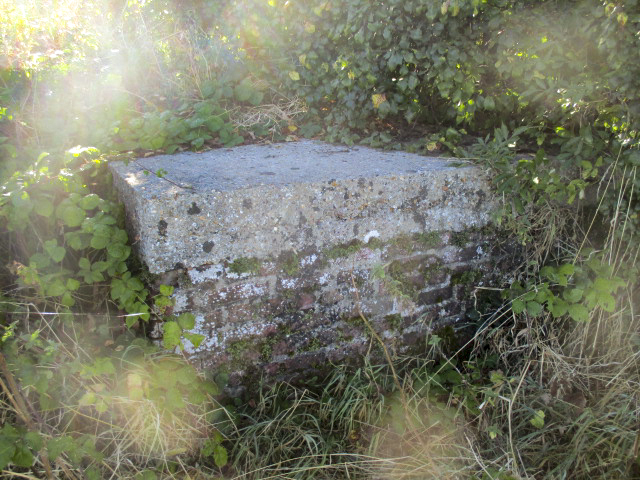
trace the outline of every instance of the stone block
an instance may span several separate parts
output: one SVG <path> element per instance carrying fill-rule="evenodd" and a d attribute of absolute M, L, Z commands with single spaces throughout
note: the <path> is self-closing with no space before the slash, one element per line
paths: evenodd
<path fill-rule="evenodd" d="M 280 375 L 287 369 L 307 370 L 331 361 L 357 361 L 358 355 L 370 350 L 371 336 L 358 314 L 362 311 L 388 344 L 402 352 L 403 344 L 419 344 L 434 323 L 455 321 L 465 307 L 460 288 L 481 278 L 465 273 L 492 259 L 485 228 L 496 203 L 485 171 L 474 164 L 399 152 L 384 152 L 362 147 L 345 147 L 310 141 L 272 145 L 257 145 L 131 160 L 128 164 L 115 162 L 110 164 L 115 186 L 125 206 L 128 225 L 141 258 L 151 272 L 172 280 L 177 311 L 191 310 L 196 316 L 196 332 L 206 336 L 200 347 L 187 350 L 203 367 L 223 364 L 237 373 L 258 366 L 267 374 Z M 166 171 L 162 178 L 148 172 Z"/>

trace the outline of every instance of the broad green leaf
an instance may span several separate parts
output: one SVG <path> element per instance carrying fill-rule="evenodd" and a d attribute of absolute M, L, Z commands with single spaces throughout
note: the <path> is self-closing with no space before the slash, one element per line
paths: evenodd
<path fill-rule="evenodd" d="M 524 312 L 525 307 L 525 303 L 521 300 L 517 299 L 511 303 L 511 308 L 516 315 L 518 315 Z"/>
<path fill-rule="evenodd" d="M 16 448 L 15 443 L 11 440 L 7 438 L 0 432 L 0 469 L 4 469 L 9 463 L 14 455 Z"/>
<path fill-rule="evenodd" d="M 85 210 L 91 210 L 97 207 L 101 203 L 101 199 L 98 195 L 94 194 L 90 194 L 85 196 L 79 201 L 78 205 Z"/>
<path fill-rule="evenodd" d="M 53 203 L 51 199 L 43 198 L 39 198 L 34 201 L 34 209 L 35 213 L 41 216 L 48 218 L 54 213 L 54 207 Z"/>
<path fill-rule="evenodd" d="M 29 265 L 38 269 L 43 269 L 47 267 L 51 264 L 51 258 L 49 255 L 39 252 L 32 255 L 29 260 Z"/>
<path fill-rule="evenodd" d="M 179 315 L 177 319 L 178 323 L 183 330 L 190 330 L 194 328 L 195 324 L 195 316 L 191 313 L 183 313 Z"/>
<path fill-rule="evenodd" d="M 544 411 L 540 410 L 536 411 L 533 417 L 530 421 L 531 425 L 538 429 L 542 429 L 543 428 L 545 423 L 544 418 L 545 420 L 545 415 Z"/>
<path fill-rule="evenodd" d="M 188 340 L 193 344 L 194 348 L 198 348 L 204 340 L 205 336 L 201 334 L 197 334 L 186 332 L 182 333 L 187 340 Z"/>
<path fill-rule="evenodd" d="M 174 321 L 170 321 L 163 324 L 163 344 L 166 349 L 170 350 L 180 345 L 180 341 L 182 333 L 182 330 L 178 323 Z"/>
<path fill-rule="evenodd" d="M 55 460 L 60 454 L 67 452 L 77 449 L 77 446 L 74 441 L 72 437 L 68 436 L 63 436 L 61 437 L 53 438 L 47 442 L 47 448 L 48 456 L 51 461 Z"/>
<path fill-rule="evenodd" d="M 300 76 L 298 72 L 296 71 L 289 71 L 288 74 L 292 81 L 298 81 L 300 80 Z"/>
<path fill-rule="evenodd" d="M 185 407 L 185 403 L 182 394 L 178 388 L 170 388 L 166 394 L 166 406 L 169 410 L 174 411 L 182 409 Z"/>
<path fill-rule="evenodd" d="M 58 216 L 64 223 L 66 225 L 70 227 L 76 227 L 81 225 L 86 216 L 85 211 L 81 208 L 74 205 L 70 205 L 64 208 L 59 212 Z"/>
<path fill-rule="evenodd" d="M 43 286 L 45 286 L 46 294 L 50 296 L 61 296 L 67 291 L 65 283 L 63 279 L 58 277 L 48 282 Z"/>
<path fill-rule="evenodd" d="M 160 284 L 159 289 L 160 294 L 167 297 L 172 295 L 174 291 L 174 287 L 173 286 L 165 285 L 161 285 Z"/>
<path fill-rule="evenodd" d="M 531 301 L 526 303 L 526 309 L 527 313 L 533 316 L 537 316 L 542 312 L 543 308 L 541 304 L 537 302 L 533 301 Z"/>
<path fill-rule="evenodd" d="M 20 443 L 16 445 L 14 454 L 12 458 L 12 463 L 19 467 L 27 468 L 32 466 L 34 461 L 33 455 L 29 448 L 23 443 Z"/>
<path fill-rule="evenodd" d="M 573 304 L 568 306 L 568 313 L 573 320 L 580 322 L 585 322 L 589 320 L 589 311 L 584 305 L 580 304 Z"/>
<path fill-rule="evenodd" d="M 46 241 L 43 245 L 45 250 L 49 255 L 54 262 L 57 263 L 61 262 L 65 256 L 66 252 L 65 248 L 57 245 L 57 240 L 53 239 L 52 240 Z"/>
<path fill-rule="evenodd" d="M 43 438 L 39 432 L 34 431 L 30 431 L 25 434 L 24 439 L 26 443 L 33 451 L 37 452 L 42 449 L 44 442 Z"/>
<path fill-rule="evenodd" d="M 575 303 L 579 302 L 582 298 L 584 293 L 582 289 L 578 288 L 575 288 L 571 289 L 566 289 L 563 294 L 563 296 L 567 302 L 571 303 Z"/>
<path fill-rule="evenodd" d="M 556 318 L 558 318 L 564 315 L 568 312 L 568 304 L 562 299 L 557 297 L 548 303 L 548 308 L 551 314 Z"/>
<path fill-rule="evenodd" d="M 228 454 L 226 449 L 222 445 L 218 444 L 218 445 L 214 446 L 214 450 L 213 455 L 215 464 L 220 468 L 224 467 L 228 462 Z"/>

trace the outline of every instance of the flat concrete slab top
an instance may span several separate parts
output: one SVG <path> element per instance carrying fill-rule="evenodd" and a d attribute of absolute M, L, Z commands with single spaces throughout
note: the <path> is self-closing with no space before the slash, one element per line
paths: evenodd
<path fill-rule="evenodd" d="M 116 162 L 110 165 L 114 176 L 114 184 L 125 204 L 132 233 L 137 237 L 140 254 L 152 272 L 157 273 L 184 266 L 190 268 L 238 257 L 272 257 L 286 251 L 318 251 L 331 245 L 376 237 L 385 238 L 428 230 L 458 230 L 487 223 L 491 206 L 488 183 L 485 172 L 479 167 L 453 159 L 431 158 L 403 152 L 386 152 L 363 147 L 345 147 L 310 141 L 247 146 L 196 153 L 184 153 L 133 160 L 127 164 Z"/>
<path fill-rule="evenodd" d="M 407 175 L 452 168 L 452 160 L 429 157 L 403 152 L 386 152 L 363 147 L 347 147 L 312 141 L 300 141 L 277 144 L 244 146 L 231 149 L 218 149 L 200 153 L 190 152 L 139 159 L 125 167 L 116 167 L 116 171 L 126 175 L 127 180 L 131 185 L 144 186 L 157 192 L 173 190 L 176 185 L 202 193 L 228 191 L 262 185 L 285 185 L 295 183 L 310 183 L 393 175 Z M 160 179 L 155 175 L 149 175 L 160 171 L 165 180 Z"/>

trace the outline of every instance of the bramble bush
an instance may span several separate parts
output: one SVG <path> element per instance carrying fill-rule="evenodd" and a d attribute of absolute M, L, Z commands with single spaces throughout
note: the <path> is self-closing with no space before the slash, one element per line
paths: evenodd
<path fill-rule="evenodd" d="M 219 468 L 229 463 L 258 475 L 287 459 L 276 439 L 294 439 L 297 473 L 323 475 L 322 462 L 332 462 L 331 444 L 364 452 L 353 433 L 386 409 L 385 398 L 399 382 L 388 382 L 377 397 L 358 379 L 370 410 L 346 394 L 341 380 L 309 402 L 272 407 L 269 396 L 239 410 L 240 429 L 218 430 L 211 398 L 218 390 L 184 361 L 150 346 L 139 334 L 150 319 L 164 322 L 164 346 L 171 351 L 199 341 L 191 315 L 172 316 L 171 286 L 149 286 L 132 255 L 120 208 L 110 189 L 105 163 L 112 158 L 308 137 L 427 153 L 447 151 L 488 165 L 503 201 L 495 219 L 522 248 L 524 261 L 502 293 L 503 305 L 480 312 L 480 327 L 468 362 L 459 362 L 454 352 L 437 351 L 449 359 L 407 372 L 417 392 L 430 383 L 440 399 L 448 392 L 480 436 L 472 456 L 481 478 L 637 476 L 638 355 L 637 278 L 640 143 L 640 5 L 639 1 L 415 0 L 319 0 L 149 1 L 93 0 L 52 2 L 31 0 L 5 3 L 0 11 L 0 257 L 3 397 L 0 466 L 3 473 L 74 476 L 81 471 L 97 479 L 107 471 L 139 478 L 190 470 L 185 461 Z M 327 430 L 318 422 L 336 403 Z M 298 390 L 274 393 L 289 402 Z M 364 473 L 355 460 L 349 479 Z"/>

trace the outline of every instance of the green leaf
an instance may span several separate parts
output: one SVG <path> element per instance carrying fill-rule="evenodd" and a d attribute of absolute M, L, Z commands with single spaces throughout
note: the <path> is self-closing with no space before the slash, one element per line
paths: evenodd
<path fill-rule="evenodd" d="M 66 286 L 64 280 L 60 278 L 55 278 L 45 284 L 45 288 L 47 296 L 62 296 L 66 291 Z"/>
<path fill-rule="evenodd" d="M 521 300 L 517 299 L 511 303 L 511 308 L 516 315 L 518 315 L 524 312 L 525 307 L 525 303 Z"/>
<path fill-rule="evenodd" d="M 288 74 L 292 81 L 298 81 L 300 80 L 300 76 L 298 72 L 296 71 L 289 71 Z"/>
<path fill-rule="evenodd" d="M 544 427 L 545 421 L 544 422 L 545 415 L 544 411 L 540 410 L 539 410 L 537 411 L 536 411 L 533 417 L 530 421 L 531 425 L 538 429 L 542 429 Z"/>
<path fill-rule="evenodd" d="M 0 435 L 0 469 L 4 469 L 9 463 L 14 455 L 16 448 L 14 442 L 5 437 L 2 432 Z"/>
<path fill-rule="evenodd" d="M 59 212 L 58 217 L 62 220 L 64 224 L 70 227 L 76 227 L 80 226 L 86 217 L 85 211 L 81 208 L 74 205 L 69 205 L 64 208 Z"/>
<path fill-rule="evenodd" d="M 16 466 L 26 468 L 33 466 L 34 459 L 33 455 L 29 448 L 23 443 L 20 443 L 16 446 L 14 454 L 12 458 L 12 461 Z"/>
<path fill-rule="evenodd" d="M 174 291 L 174 287 L 173 286 L 165 285 L 161 285 L 160 284 L 159 289 L 160 294 L 167 297 L 172 295 Z"/>
<path fill-rule="evenodd" d="M 533 301 L 531 301 L 526 303 L 526 307 L 527 313 L 533 316 L 537 316 L 542 312 L 543 308 L 541 304 L 537 302 Z"/>
<path fill-rule="evenodd" d="M 204 340 L 205 336 L 201 334 L 196 334 L 187 332 L 183 332 L 183 336 L 193 344 L 194 348 L 198 348 Z"/>
<path fill-rule="evenodd" d="M 169 410 L 174 411 L 182 409 L 185 407 L 185 403 L 181 393 L 179 389 L 175 388 L 170 388 L 166 394 L 166 405 Z"/>
<path fill-rule="evenodd" d="M 565 300 L 570 303 L 576 303 L 580 301 L 582 299 L 583 295 L 583 289 L 578 288 L 575 288 L 571 289 L 567 289 L 563 292 L 563 296 Z"/>
<path fill-rule="evenodd" d="M 53 203 L 51 199 L 43 198 L 39 198 L 34 201 L 34 209 L 35 213 L 46 218 L 48 218 L 52 215 L 54 211 L 54 207 Z"/>
<path fill-rule="evenodd" d="M 91 210 L 97 207 L 101 203 L 101 199 L 98 195 L 94 194 L 90 194 L 83 197 L 78 204 L 82 208 L 85 210 Z"/>
<path fill-rule="evenodd" d="M 39 252 L 32 255 L 29 260 L 29 265 L 38 269 L 43 269 L 47 267 L 51 264 L 51 258 L 49 255 Z"/>
<path fill-rule="evenodd" d="M 180 345 L 181 341 L 182 330 L 178 323 L 174 321 L 170 321 L 163 324 L 163 344 L 166 349 L 170 350 L 175 348 Z"/>
<path fill-rule="evenodd" d="M 570 275 L 574 274 L 575 270 L 575 268 L 573 264 L 564 264 L 558 267 L 558 273 L 562 274 L 563 275 Z"/>
<path fill-rule="evenodd" d="M 548 308 L 551 314 L 556 318 L 558 318 L 564 315 L 568 312 L 568 307 L 567 302 L 562 299 L 557 297 L 548 303 Z"/>
<path fill-rule="evenodd" d="M 94 392 L 86 392 L 80 399 L 78 404 L 80 405 L 78 406 L 89 406 L 95 404 L 96 400 L 96 396 Z"/>
<path fill-rule="evenodd" d="M 589 320 L 589 311 L 584 305 L 580 304 L 573 304 L 568 306 L 568 313 L 573 320 L 580 322 L 585 322 Z"/>
<path fill-rule="evenodd" d="M 220 468 L 224 467 L 228 462 L 228 455 L 227 450 L 223 446 L 218 444 L 218 445 L 214 446 L 213 450 L 213 455 L 215 464 Z"/>
<path fill-rule="evenodd" d="M 183 313 L 179 315 L 177 319 L 178 323 L 183 330 L 190 330 L 194 328 L 195 324 L 195 316 L 191 313 Z"/>
<path fill-rule="evenodd" d="M 46 241 L 43 245 L 45 250 L 49 255 L 54 262 L 58 263 L 62 261 L 66 254 L 66 250 L 62 247 L 57 245 L 57 240 L 53 239 L 52 240 Z"/>
<path fill-rule="evenodd" d="M 24 439 L 26 443 L 33 451 L 37 452 L 42 449 L 44 442 L 42 437 L 40 433 L 35 431 L 30 431 L 25 434 Z"/>
<path fill-rule="evenodd" d="M 77 449 L 77 446 L 74 441 L 72 437 L 68 436 L 61 436 L 63 437 L 53 438 L 47 442 L 47 448 L 48 456 L 51 461 L 55 460 L 56 458 L 64 452 L 69 452 Z"/>

